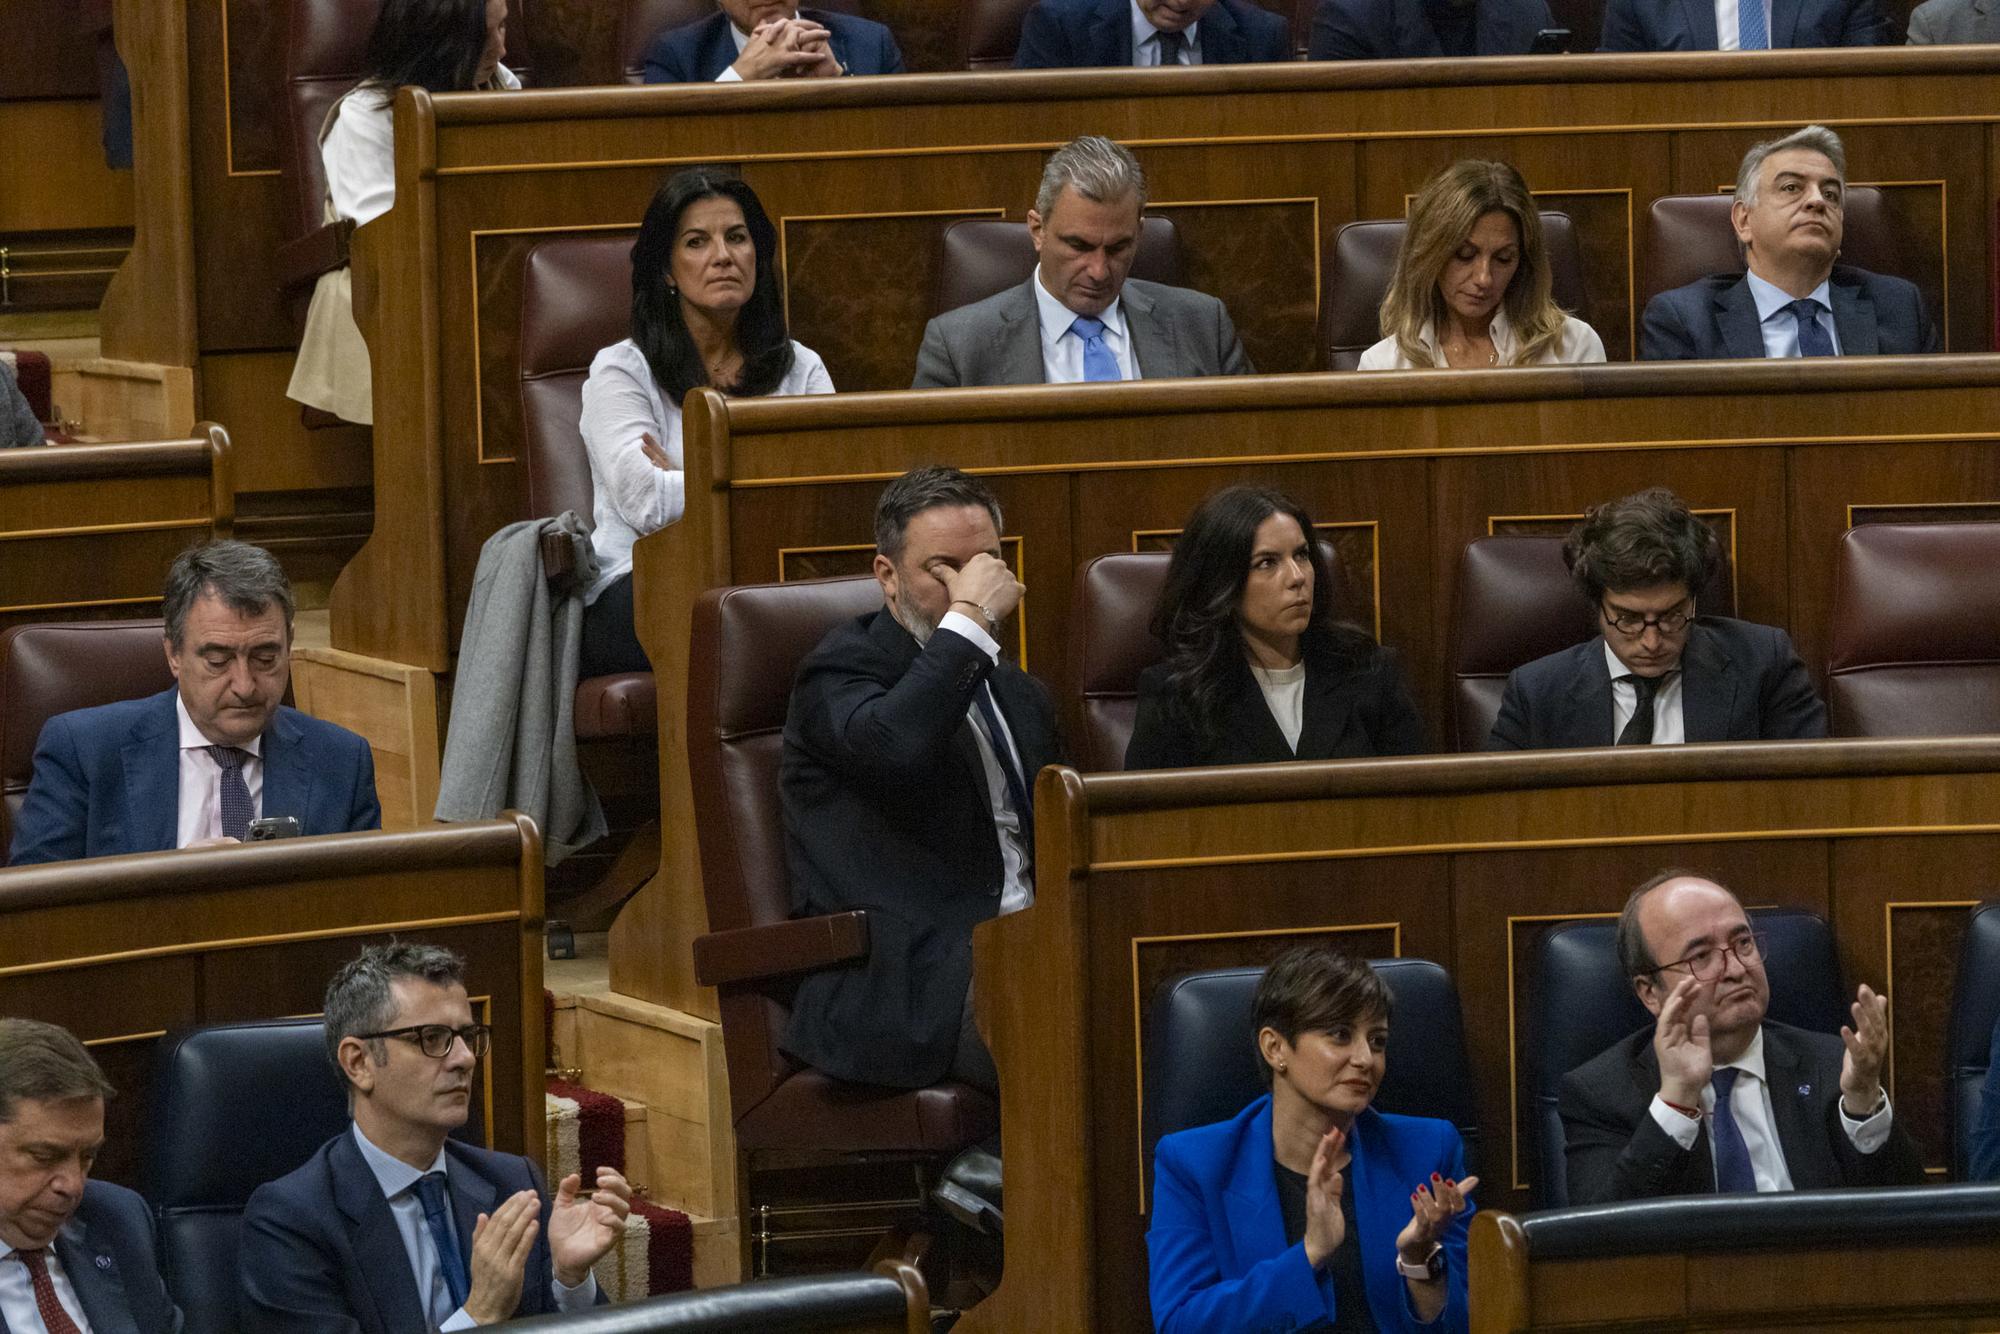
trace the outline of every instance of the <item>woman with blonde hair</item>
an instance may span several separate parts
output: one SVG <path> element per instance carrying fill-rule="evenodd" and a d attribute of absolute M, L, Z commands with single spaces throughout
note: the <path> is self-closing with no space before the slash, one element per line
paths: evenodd
<path fill-rule="evenodd" d="M 1587 323 L 1567 314 L 1553 301 L 1551 275 L 1538 212 L 1522 176 L 1507 163 L 1466 159 L 1433 176 L 1415 200 L 1380 315 L 1384 338 L 1364 352 L 1358 369 L 1483 368 L 1492 366 L 1605 362 L 1601 338 Z"/>

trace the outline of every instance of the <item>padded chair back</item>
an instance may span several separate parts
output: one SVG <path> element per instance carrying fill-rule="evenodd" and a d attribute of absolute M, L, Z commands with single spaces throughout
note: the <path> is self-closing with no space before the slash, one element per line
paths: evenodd
<path fill-rule="evenodd" d="M 1239 967 L 1180 975 L 1163 982 L 1153 996 L 1145 1017 L 1142 1139 L 1148 1180 L 1156 1143 L 1167 1134 L 1231 1118 L 1266 1091 L 1252 1023 L 1253 1000 L 1264 969 Z M 1433 962 L 1411 958 L 1370 960 L 1389 988 L 1394 1003 L 1384 1080 L 1372 1105 L 1383 1111 L 1452 1120 L 1466 1141 L 1468 1170 L 1472 1172 L 1480 1129 L 1458 998 L 1449 973 Z"/>
<path fill-rule="evenodd" d="M 1558 1106 L 1561 1077 L 1653 1021 L 1620 968 L 1616 953 L 1616 919 L 1564 921 L 1543 932 L 1535 954 L 1529 1025 L 1523 1045 L 1533 1097 L 1532 1134 L 1535 1138 L 1537 1170 L 1532 1184 L 1536 1208 L 1562 1207 L 1568 1203 L 1563 1130 Z M 1825 918 L 1802 908 L 1749 909 L 1753 929 L 1766 934 L 1766 967 L 1772 989 L 1766 1018 L 1811 1031 L 1836 1034 L 1848 1018 L 1851 995 L 1844 990 L 1832 932 Z"/>
<path fill-rule="evenodd" d="M 1596 614 L 1575 585 L 1563 561 L 1561 536 L 1507 535 L 1476 539 L 1467 545 L 1461 559 L 1452 628 L 1453 740 L 1457 751 L 1483 750 L 1498 712 L 1507 677 L 1517 667 L 1597 635 Z M 1697 600 L 1701 614 L 1729 616 L 1734 614 L 1733 584 L 1726 552 Z"/>
<path fill-rule="evenodd" d="M 171 686 L 174 680 L 163 651 L 163 621 L 156 619 L 17 625 L 0 634 L 0 863 L 11 845 L 14 824 L 32 777 L 34 749 L 44 724 L 56 715 L 78 709 L 151 696 Z"/>
<path fill-rule="evenodd" d="M 1013 67 L 1026 13 L 1038 0 L 961 0 L 960 26 L 967 49 L 966 69 L 975 70 Z"/>
<path fill-rule="evenodd" d="M 289 187 L 287 237 L 304 237 L 323 224 L 327 180 L 318 142 L 328 111 L 360 78 L 368 42 L 381 7 L 381 0 L 289 0 L 285 74 L 287 128 L 279 141 L 281 173 Z"/>
<path fill-rule="evenodd" d="M 1037 255 L 1026 223 L 980 218 L 958 220 L 945 228 L 934 314 L 940 314 L 984 299 L 1025 282 L 1036 267 Z M 1182 282 L 1182 260 L 1178 233 L 1172 222 L 1162 216 L 1144 216 L 1130 277 L 1178 287 Z"/>
<path fill-rule="evenodd" d="M 681 1292 L 569 1315 L 551 1315 L 509 1322 L 513 1328 L 560 1330 L 567 1334 L 733 1334 L 737 1331 L 783 1331 L 787 1334 L 913 1334 L 930 1329 L 928 1292 L 914 1267 L 904 1266 L 904 1281 L 881 1274 L 845 1273 L 757 1280 L 698 1291 Z"/>
<path fill-rule="evenodd" d="M 1837 553 L 1828 668 L 1828 702 L 1835 736 L 1925 736 L 2000 732 L 2000 584 L 1991 575 L 2000 565 L 2000 522 L 1865 525 L 1846 532 Z"/>
<path fill-rule="evenodd" d="M 1165 655 L 1165 648 L 1149 628 L 1171 557 L 1167 552 L 1105 554 L 1083 563 L 1077 574 L 1070 648 L 1072 688 L 1081 701 L 1083 722 L 1078 757 L 1085 771 L 1121 771 L 1136 716 L 1136 690 L 1139 675 Z"/>
<path fill-rule="evenodd" d="M 157 1055 L 148 1125 L 145 1193 L 157 1211 L 161 1267 L 170 1293 L 185 1316 L 187 1329 L 212 1334 L 231 1334 L 238 1329 L 239 1267 L 237 1260 L 242 1213 L 254 1189 L 295 1169 L 349 1123 L 345 1091 L 325 1052 L 322 1024 L 315 1018 L 198 1028 L 162 1043 Z"/>
<path fill-rule="evenodd" d="M 1354 221 L 1344 225 L 1335 233 L 1323 324 L 1328 369 L 1356 370 L 1362 353 L 1382 338 L 1379 311 L 1394 272 L 1408 220 L 1396 219 Z M 1568 214 L 1546 211 L 1540 213 L 1545 248 L 1551 267 L 1553 298 L 1564 310 L 1587 317 L 1588 304 L 1580 242 Z"/>
<path fill-rule="evenodd" d="M 648 52 L 659 36 L 672 30 L 704 19 L 717 12 L 716 0 L 625 0 L 620 22 L 619 39 L 623 76 L 628 84 L 643 83 L 645 61 Z M 849 14 L 859 14 L 858 0 L 812 0 L 807 7 Z"/>
<path fill-rule="evenodd" d="M 1970 1135 L 1980 1121 L 1983 1087 L 1989 1073 L 1994 1032 L 2000 1021 L 2000 954 L 2000 902 L 1988 902 L 1972 910 L 1963 939 L 1947 1038 L 1947 1104 L 1951 1138 L 1953 1180 L 1970 1181 Z"/>
<path fill-rule="evenodd" d="M 630 335 L 632 232 L 616 231 L 543 240 L 530 249 L 524 263 L 519 345 L 520 376 L 525 450 L 525 517 L 550 517 L 572 509 L 587 520 L 592 516 L 593 487 L 580 431 L 581 390 L 596 352 Z"/>

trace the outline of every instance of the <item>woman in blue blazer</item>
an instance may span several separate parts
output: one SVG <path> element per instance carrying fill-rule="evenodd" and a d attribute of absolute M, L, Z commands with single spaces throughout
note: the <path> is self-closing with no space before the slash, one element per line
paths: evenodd
<path fill-rule="evenodd" d="M 1163 1334 L 1302 1329 L 1463 1332 L 1468 1329 L 1466 1239 L 1475 1177 L 1464 1177 L 1462 1142 L 1447 1121 L 1380 1113 L 1368 1106 L 1383 1077 L 1391 997 L 1367 963 L 1314 946 L 1300 946 L 1281 955 L 1265 973 L 1253 1009 L 1257 1043 L 1272 1090 L 1229 1121 L 1168 1135 L 1156 1147 L 1150 1233 L 1150 1295 L 1155 1327 Z"/>

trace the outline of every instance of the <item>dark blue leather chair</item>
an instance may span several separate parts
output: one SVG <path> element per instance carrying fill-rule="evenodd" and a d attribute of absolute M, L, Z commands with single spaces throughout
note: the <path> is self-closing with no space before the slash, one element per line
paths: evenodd
<path fill-rule="evenodd" d="M 603 1307 L 577 1315 L 551 1315 L 510 1322 L 508 1328 L 561 1330 L 571 1334 L 729 1334 L 743 1330 L 784 1331 L 788 1334 L 926 1334 L 931 1328 L 927 1288 L 914 1267 L 899 1264 L 895 1274 L 837 1274 L 760 1280 Z"/>
<path fill-rule="evenodd" d="M 1264 969 L 1243 967 L 1179 975 L 1160 984 L 1146 1015 L 1142 1137 L 1148 1180 L 1155 1144 L 1166 1134 L 1231 1118 L 1266 1091 L 1251 1021 L 1253 1000 Z M 1386 1077 L 1373 1103 L 1378 1110 L 1448 1119 L 1458 1127 L 1465 1142 L 1468 1173 L 1477 1171 L 1478 1116 L 1457 993 L 1448 972 L 1429 960 L 1397 958 L 1370 961 L 1389 988 L 1395 1005 L 1386 1055 Z"/>
<path fill-rule="evenodd" d="M 1535 955 L 1533 995 L 1527 1029 L 1520 1037 L 1532 1087 L 1533 1107 L 1527 1131 L 1535 1140 L 1535 1171 L 1532 1185 L 1535 1208 L 1556 1208 L 1568 1205 L 1563 1130 L 1558 1106 L 1561 1077 L 1653 1020 L 1618 964 L 1615 918 L 1561 922 L 1544 933 Z M 1799 1028 L 1835 1034 L 1848 1019 L 1851 994 L 1844 991 L 1831 929 L 1825 919 L 1803 908 L 1750 909 L 1752 928 L 1765 934 L 1771 994 L 1767 1017 Z"/>
<path fill-rule="evenodd" d="M 238 1329 L 239 1273 L 237 1260 L 242 1213 L 253 1190 L 297 1167 L 350 1122 L 345 1089 L 325 1053 L 322 1022 L 315 1018 L 222 1025 L 190 1031 L 163 1042 L 157 1055 L 147 1133 L 144 1190 L 158 1217 L 160 1263 L 169 1292 L 184 1314 L 187 1330 L 210 1334 L 233 1334 Z"/>
<path fill-rule="evenodd" d="M 2000 902 L 1988 902 L 1973 910 L 1963 939 L 1947 1041 L 1948 1114 L 1951 1133 L 1953 1178 L 1962 1182 L 1971 1178 L 1971 1133 L 1979 1122 L 1983 1087 L 1989 1071 L 1993 1035 L 2000 1018 L 2000 934 Z"/>

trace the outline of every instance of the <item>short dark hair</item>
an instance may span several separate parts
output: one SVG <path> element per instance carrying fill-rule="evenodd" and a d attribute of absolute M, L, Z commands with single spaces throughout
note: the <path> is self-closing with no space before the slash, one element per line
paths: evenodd
<path fill-rule="evenodd" d="M 1627 899 L 1619 918 L 1616 934 L 1616 947 L 1620 965 L 1627 977 L 1635 980 L 1656 973 L 1659 967 L 1646 942 L 1638 920 L 1641 901 L 1655 889 L 1672 880 L 1690 878 L 1703 880 L 1733 894 L 1717 880 L 1698 871 L 1683 867 L 1670 867 L 1657 872 L 1633 890 Z"/>
<path fill-rule="evenodd" d="M 434 92 L 465 91 L 475 87 L 486 40 L 486 0 L 385 0 L 369 37 L 361 68 L 363 81 L 380 89 L 385 101 L 401 86 L 416 85 Z"/>
<path fill-rule="evenodd" d="M 294 595 L 281 564 L 264 549 L 235 540 L 220 540 L 189 548 L 178 556 L 168 572 L 163 595 L 163 613 L 166 639 L 177 651 L 182 645 L 186 619 L 191 608 L 204 595 L 214 595 L 241 616 L 262 615 L 274 604 L 282 608 L 287 637 L 291 634 L 295 611 Z"/>
<path fill-rule="evenodd" d="M 908 522 L 922 512 L 942 506 L 983 506 L 990 514 L 996 533 L 1003 531 L 1002 514 L 998 500 L 982 481 L 954 467 L 935 465 L 914 469 L 891 482 L 878 497 L 874 522 L 877 551 L 893 561 L 900 557 Z"/>
<path fill-rule="evenodd" d="M 19 1100 L 66 1102 L 86 1098 L 110 1099 L 116 1092 L 82 1043 L 73 1034 L 55 1025 L 23 1018 L 0 1018 L 0 1123 L 13 1121 Z"/>
<path fill-rule="evenodd" d="M 1590 509 L 1564 540 L 1563 556 L 1573 578 L 1593 605 L 1606 594 L 1676 582 L 1684 584 L 1691 596 L 1703 590 L 1720 557 L 1719 543 L 1711 527 L 1694 515 L 1680 498 L 1665 487 L 1654 487 Z"/>
<path fill-rule="evenodd" d="M 451 949 L 426 944 L 393 940 L 366 946 L 357 957 L 341 967 L 328 984 L 323 1003 L 323 1023 L 326 1051 L 338 1070 L 340 1066 L 338 1052 L 343 1038 L 382 1030 L 393 1022 L 397 1006 L 391 989 L 396 979 L 413 978 L 439 986 L 463 985 L 465 960 Z M 377 1064 L 387 1060 L 383 1043 L 378 1039 L 369 1044 Z"/>
<path fill-rule="evenodd" d="M 1252 1041 L 1266 1026 L 1278 1032 L 1288 1043 L 1295 1044 L 1302 1033 L 1328 1030 L 1340 1024 L 1390 1018 L 1393 1000 L 1385 983 L 1366 961 L 1319 944 L 1300 944 L 1287 949 L 1269 964 L 1254 996 L 1252 1018 Z M 1260 1052 L 1260 1064 L 1267 1087 L 1272 1081 L 1272 1072 Z"/>

